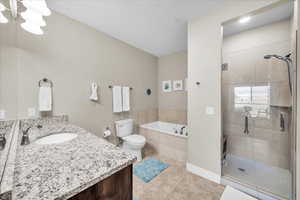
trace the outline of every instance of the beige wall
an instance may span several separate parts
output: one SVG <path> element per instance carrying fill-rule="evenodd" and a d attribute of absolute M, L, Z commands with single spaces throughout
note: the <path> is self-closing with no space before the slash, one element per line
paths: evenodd
<path fill-rule="evenodd" d="M 187 123 L 187 92 L 184 90 L 180 91 L 164 92 L 162 90 L 162 81 L 170 80 L 174 81 L 175 80 L 183 80 L 183 83 L 187 76 L 187 51 L 182 51 L 184 52 L 180 52 L 165 56 L 159 57 L 158 62 L 158 94 L 159 116 L 159 120 L 161 121 L 185 124 Z"/>
<path fill-rule="evenodd" d="M 214 173 L 221 176 L 221 87 L 221 57 L 222 37 L 221 24 L 228 20 L 242 15 L 268 5 L 277 1 L 267 0 L 266 1 L 256 0 L 252 1 L 226 1 L 225 6 L 221 9 L 215 10 L 205 17 L 193 21 L 189 23 L 188 32 L 188 72 L 189 82 L 188 105 L 188 123 L 190 135 L 188 142 L 188 162 L 196 166 Z M 205 111 L 207 106 L 212 106 L 215 111 L 215 115 L 207 115 Z M 195 84 L 199 81 L 200 85 Z"/>
<path fill-rule="evenodd" d="M 8 27 L 0 23 L 0 110 L 5 110 L 6 119 L 15 119 L 17 115 L 17 62 L 16 47 L 15 43 L 16 41 L 16 26 L 10 26 Z"/>
<path fill-rule="evenodd" d="M 120 119 L 131 117 L 135 119 L 137 123 L 143 123 L 157 120 L 157 109 L 158 105 L 157 100 L 157 57 L 153 56 L 149 54 L 110 37 L 91 28 L 54 12 L 50 17 L 45 18 L 47 22 L 44 36 L 38 36 L 25 32 L 18 26 L 12 35 L 17 34 L 17 48 L 7 56 L 17 58 L 18 66 L 18 72 L 17 76 L 18 80 L 18 117 L 22 118 L 27 116 L 27 108 L 32 107 L 37 108 L 38 102 L 38 81 L 43 78 L 46 77 L 53 81 L 54 86 L 53 90 L 54 114 L 68 114 L 71 122 L 91 131 L 97 135 L 102 136 L 102 131 L 107 126 L 114 130 L 114 121 Z M 133 87 L 131 94 L 131 112 L 123 114 L 112 114 L 112 91 L 107 87 L 110 85 L 125 85 Z M 94 81 L 99 85 L 100 101 L 95 103 L 89 100 L 90 90 L 90 83 Z M 5 25 L 1 25 L 0 32 L 11 26 L 15 26 L 11 23 Z M 149 87 L 152 91 L 152 96 L 147 96 L 145 91 Z M 5 40 L 9 37 L 6 34 Z M 4 87 L 9 86 L 4 83 Z"/>
<path fill-rule="evenodd" d="M 222 72 L 222 94 L 223 134 L 228 137 L 228 141 L 227 150 L 229 154 L 253 160 L 269 165 L 287 169 L 290 169 L 291 151 L 290 152 L 291 140 L 291 111 L 285 106 L 291 106 L 291 96 L 289 92 L 288 79 L 288 73 L 286 63 L 275 59 L 266 60 L 262 57 L 269 54 L 286 55 L 291 52 L 291 24 L 290 20 L 286 20 L 246 31 L 224 38 L 223 45 L 223 62 L 228 64 L 228 70 Z M 237 87 L 245 87 L 255 86 L 270 86 L 270 103 L 272 106 L 267 108 L 268 116 L 257 116 L 253 113 L 249 120 L 249 135 L 244 134 L 245 112 L 243 108 L 237 108 L 235 104 L 235 98 L 234 89 Z M 282 133 L 280 129 L 280 114 L 283 113 L 285 121 L 285 129 Z"/>

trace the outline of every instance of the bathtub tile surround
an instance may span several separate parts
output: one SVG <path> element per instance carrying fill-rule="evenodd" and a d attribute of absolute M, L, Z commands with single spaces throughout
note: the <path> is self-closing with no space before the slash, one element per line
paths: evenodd
<path fill-rule="evenodd" d="M 223 50 L 224 62 L 228 63 L 228 70 L 222 72 L 222 90 L 223 128 L 224 134 L 228 136 L 228 153 L 233 155 L 242 157 L 275 167 L 279 167 L 285 169 L 291 169 L 290 161 L 291 157 L 290 150 L 290 135 L 291 112 L 289 107 L 291 104 L 291 96 L 287 87 L 288 80 L 287 69 L 284 62 L 280 62 L 277 60 L 265 60 L 263 56 L 269 54 L 274 54 L 285 55 L 290 52 L 290 34 L 289 30 L 290 22 L 289 20 L 282 21 L 227 37 L 224 40 Z M 254 107 L 249 122 L 249 135 L 244 134 L 245 124 L 245 113 L 242 105 L 238 100 L 239 96 L 238 90 L 243 89 L 245 92 L 249 87 L 252 91 L 252 95 L 255 96 L 255 90 L 264 88 L 269 92 L 264 93 L 266 112 L 257 114 Z M 280 123 L 280 116 L 282 113 L 284 120 L 284 130 L 281 130 Z M 250 45 L 244 45 L 245 43 L 249 44 L 250 39 L 257 41 Z M 273 38 L 266 37 L 272 32 Z M 263 40 L 259 38 L 269 38 Z"/>
<path fill-rule="evenodd" d="M 181 136 L 177 133 L 176 135 L 174 132 L 175 126 L 178 132 L 183 125 L 172 124 L 161 122 L 155 122 L 148 124 L 142 125 L 140 128 L 140 134 L 146 137 L 147 143 L 144 149 L 145 156 L 150 156 L 154 154 L 183 162 L 187 160 L 187 136 Z M 165 124 L 165 126 L 159 126 L 159 123 Z"/>
<path fill-rule="evenodd" d="M 158 115 L 159 122 L 160 121 L 173 123 L 180 124 L 187 124 L 187 110 L 168 109 L 160 108 L 159 108 Z"/>

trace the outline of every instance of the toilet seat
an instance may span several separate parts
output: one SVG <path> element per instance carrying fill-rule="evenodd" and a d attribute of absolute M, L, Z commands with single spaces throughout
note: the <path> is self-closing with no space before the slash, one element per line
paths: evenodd
<path fill-rule="evenodd" d="M 135 135 L 131 135 L 124 137 L 123 136 L 123 140 L 131 144 L 142 145 L 140 144 L 145 144 L 146 140 L 144 136 L 140 135 L 133 134 Z"/>

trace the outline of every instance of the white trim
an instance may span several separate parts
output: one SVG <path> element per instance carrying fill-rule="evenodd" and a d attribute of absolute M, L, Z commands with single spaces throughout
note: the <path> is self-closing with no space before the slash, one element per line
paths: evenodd
<path fill-rule="evenodd" d="M 186 170 L 194 174 L 202 177 L 209 180 L 217 183 L 220 184 L 221 180 L 221 176 L 215 173 L 199 167 L 190 163 L 186 163 Z"/>

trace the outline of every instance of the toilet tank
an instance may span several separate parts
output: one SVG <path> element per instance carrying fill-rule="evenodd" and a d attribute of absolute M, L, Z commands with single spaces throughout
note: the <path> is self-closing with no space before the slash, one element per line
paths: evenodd
<path fill-rule="evenodd" d="M 116 133 L 118 137 L 124 137 L 132 134 L 133 132 L 133 119 L 126 119 L 128 120 L 123 120 L 117 121 L 115 122 L 116 126 Z"/>

